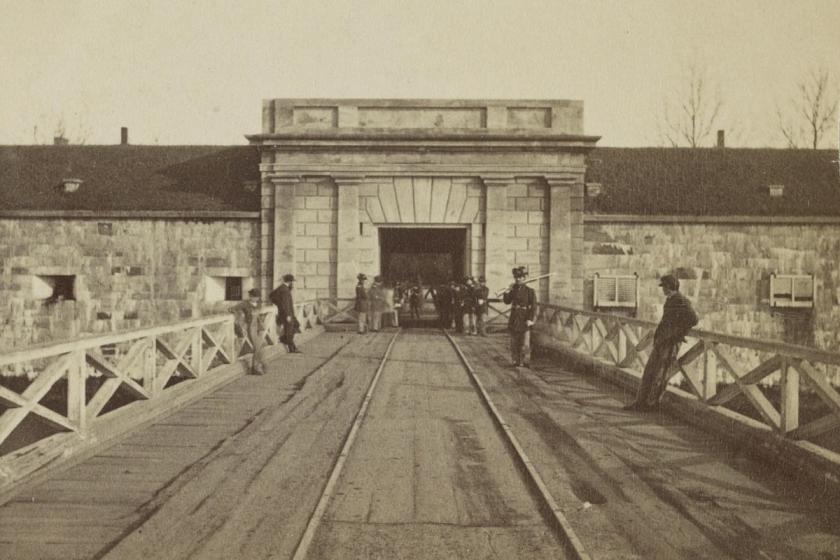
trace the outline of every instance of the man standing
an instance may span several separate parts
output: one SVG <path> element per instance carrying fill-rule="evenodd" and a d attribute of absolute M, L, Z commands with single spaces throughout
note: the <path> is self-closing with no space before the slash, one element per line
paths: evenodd
<path fill-rule="evenodd" d="M 419 284 L 414 284 L 411 288 L 409 294 L 409 302 L 411 318 L 415 320 L 420 320 L 422 304 L 422 289 Z"/>
<path fill-rule="evenodd" d="M 475 313 L 476 317 L 476 327 L 479 335 L 487 337 L 485 321 L 488 310 L 488 305 L 489 289 L 486 285 L 486 280 L 484 276 L 480 276 L 478 279 L 478 284 L 475 288 L 476 305 L 476 309 Z"/>
<path fill-rule="evenodd" d="M 295 316 L 294 305 L 292 295 L 293 286 L 295 279 L 292 274 L 287 274 L 282 277 L 283 282 L 269 295 L 270 301 L 278 308 L 277 317 L 277 325 L 282 328 L 283 333 L 280 340 L 287 348 L 290 353 L 300 353 L 294 342 L 294 336 L 298 326 L 298 322 Z"/>
<path fill-rule="evenodd" d="M 465 289 L 464 285 L 453 279 L 450 283 L 451 301 L 451 307 L 455 325 L 456 332 L 462 334 L 464 331 L 464 301 Z"/>
<path fill-rule="evenodd" d="M 251 358 L 249 373 L 253 375 L 262 375 L 266 372 L 263 358 L 264 338 L 264 330 L 260 322 L 259 315 L 260 293 L 259 289 L 250 289 L 248 293 L 249 299 L 238 303 L 228 310 L 235 315 L 237 331 L 241 332 L 241 336 L 251 345 L 253 352 Z"/>
<path fill-rule="evenodd" d="M 357 276 L 358 281 L 355 293 L 355 302 L 354 309 L 357 313 L 358 317 L 358 334 L 364 334 L 367 329 L 367 315 L 369 307 L 369 302 L 367 290 L 365 286 L 366 275 L 360 272 Z"/>
<path fill-rule="evenodd" d="M 467 276 L 465 280 L 464 298 L 463 311 L 466 317 L 465 316 L 464 322 L 467 334 L 473 335 L 477 334 L 477 330 L 475 318 L 477 302 L 476 291 L 476 284 L 474 278 L 471 276 Z"/>
<path fill-rule="evenodd" d="M 669 378 L 668 374 L 677 357 L 680 344 L 684 341 L 684 337 L 699 321 L 689 299 L 679 292 L 679 280 L 672 275 L 663 275 L 659 284 L 666 298 L 663 309 L 663 316 L 655 331 L 653 347 L 645 367 L 640 387 L 634 402 L 624 407 L 625 410 L 649 410 L 657 406 L 666 389 Z"/>
<path fill-rule="evenodd" d="M 381 327 L 381 319 L 385 306 L 385 296 L 383 287 L 381 283 L 381 277 L 376 275 L 369 291 L 371 322 L 371 332 L 378 332 Z"/>
<path fill-rule="evenodd" d="M 511 305 L 508 327 L 511 338 L 511 346 L 512 360 L 515 367 L 523 366 L 530 367 L 530 330 L 533 325 L 536 314 L 536 296 L 534 290 L 524 284 L 527 273 L 524 267 L 520 266 L 513 269 L 514 283 L 503 294 L 503 303 Z"/>

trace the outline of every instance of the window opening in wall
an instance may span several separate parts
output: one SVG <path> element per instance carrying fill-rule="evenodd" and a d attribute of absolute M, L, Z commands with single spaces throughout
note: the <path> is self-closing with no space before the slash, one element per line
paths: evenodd
<path fill-rule="evenodd" d="M 242 300 L 242 277 L 226 277 L 225 294 L 225 300 L 230 301 L 238 301 Z"/>
<path fill-rule="evenodd" d="M 75 275 L 40 275 L 33 278 L 33 293 L 36 299 L 42 299 L 43 303 L 48 305 L 67 300 L 75 300 Z"/>
<path fill-rule="evenodd" d="M 770 304 L 771 308 L 779 307 L 812 308 L 814 300 L 815 291 L 813 275 L 770 274 Z"/>
<path fill-rule="evenodd" d="M 252 287 L 253 279 L 240 276 L 205 276 L 205 302 L 210 303 L 226 301 L 243 301 L 243 295 Z"/>
<path fill-rule="evenodd" d="M 635 309 L 638 305 L 638 275 L 602 275 L 595 273 L 593 281 L 593 308 L 630 308 Z"/>

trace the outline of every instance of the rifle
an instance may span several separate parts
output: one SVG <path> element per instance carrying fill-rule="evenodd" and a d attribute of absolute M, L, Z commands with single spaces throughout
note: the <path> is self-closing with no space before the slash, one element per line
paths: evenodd
<path fill-rule="evenodd" d="M 548 273 L 525 280 L 523 283 L 524 284 L 530 283 L 550 276 L 554 273 Z M 496 293 L 495 296 L 497 298 L 505 293 L 511 289 L 511 287 L 509 287 Z"/>

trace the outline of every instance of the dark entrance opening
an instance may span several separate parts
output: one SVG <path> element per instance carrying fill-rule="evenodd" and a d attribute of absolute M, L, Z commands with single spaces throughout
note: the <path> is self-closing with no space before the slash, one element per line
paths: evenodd
<path fill-rule="evenodd" d="M 437 314 L 430 289 L 450 280 L 462 278 L 466 272 L 467 228 L 460 227 L 444 227 L 434 228 L 412 227 L 379 227 L 381 274 L 386 283 L 395 287 L 398 282 L 406 294 L 412 286 L 419 285 L 422 291 L 423 297 L 419 321 L 411 318 L 409 297 L 405 295 L 399 319 L 404 326 L 431 326 L 435 324 Z"/>

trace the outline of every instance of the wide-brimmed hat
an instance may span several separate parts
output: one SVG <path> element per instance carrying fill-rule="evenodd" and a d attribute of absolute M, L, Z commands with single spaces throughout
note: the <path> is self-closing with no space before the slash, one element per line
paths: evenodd
<path fill-rule="evenodd" d="M 666 274 L 661 277 L 659 283 L 659 287 L 664 287 L 670 290 L 674 291 L 678 291 L 680 286 L 680 282 L 675 276 L 670 274 Z"/>
<path fill-rule="evenodd" d="M 294 275 L 289 273 L 290 274 L 287 274 L 283 275 L 282 280 L 285 282 L 291 282 L 295 281 L 295 279 Z"/>

